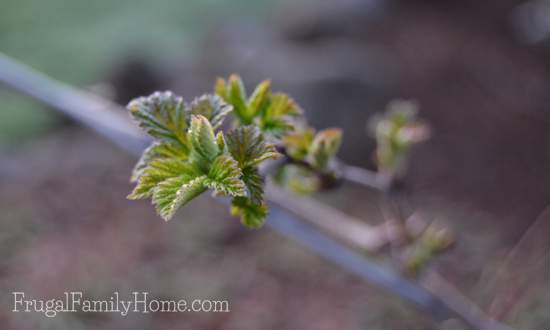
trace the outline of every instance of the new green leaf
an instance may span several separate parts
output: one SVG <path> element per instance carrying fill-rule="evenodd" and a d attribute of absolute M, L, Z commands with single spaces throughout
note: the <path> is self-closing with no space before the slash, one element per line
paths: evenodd
<path fill-rule="evenodd" d="M 302 113 L 302 111 L 299 107 L 288 95 L 281 93 L 275 93 L 270 96 L 268 105 L 260 118 L 259 125 L 262 131 L 270 133 L 276 136 L 280 136 L 295 129 L 294 118 Z"/>
<path fill-rule="evenodd" d="M 191 121 L 188 137 L 199 167 L 203 169 L 207 168 L 208 164 L 218 155 L 220 150 L 216 140 L 212 126 L 208 120 L 203 115 L 193 115 Z"/>
<path fill-rule="evenodd" d="M 188 147 L 179 143 L 163 142 L 155 142 L 145 150 L 139 160 L 136 164 L 132 172 L 131 182 L 136 182 L 142 174 L 144 170 L 148 167 L 150 162 L 155 159 L 164 158 L 179 159 L 183 161 L 187 160 L 189 152 Z"/>
<path fill-rule="evenodd" d="M 153 159 L 142 171 L 140 175 L 137 179 L 137 183 L 132 193 L 127 197 L 130 199 L 140 199 L 152 196 L 154 188 L 159 184 L 170 178 L 176 177 L 181 177 L 185 180 L 189 180 L 198 175 L 198 171 L 190 164 L 175 158 Z"/>
<path fill-rule="evenodd" d="M 246 194 L 245 183 L 241 180 L 242 172 L 237 163 L 234 159 L 227 155 L 220 155 L 213 163 L 208 174 L 208 179 L 204 182 L 208 187 L 214 189 L 219 194 L 234 196 L 243 196 Z"/>
<path fill-rule="evenodd" d="M 311 145 L 309 153 L 309 160 L 313 167 L 320 170 L 324 170 L 328 168 L 329 163 L 333 158 L 336 154 L 341 144 L 342 137 L 342 133 L 340 129 L 331 128 L 321 131 L 316 135 Z"/>
<path fill-rule="evenodd" d="M 283 137 L 282 141 L 287 153 L 291 158 L 299 161 L 304 160 L 308 155 L 310 147 L 314 139 L 315 133 L 313 129 L 306 129 L 294 132 L 287 135 Z"/>
<path fill-rule="evenodd" d="M 260 113 L 269 102 L 270 94 L 271 83 L 269 80 L 265 80 L 258 85 L 253 93 L 248 100 L 247 104 L 248 112 L 250 116 L 254 117 Z"/>
<path fill-rule="evenodd" d="M 247 192 L 247 196 L 251 199 L 252 202 L 259 204 L 263 201 L 263 190 L 264 180 L 256 167 L 248 166 L 242 169 L 242 179 L 246 187 Z"/>
<path fill-rule="evenodd" d="M 221 125 L 226 116 L 233 111 L 233 107 L 230 105 L 225 103 L 219 96 L 207 94 L 197 98 L 193 100 L 189 107 L 192 115 L 201 115 L 210 121 L 211 125 L 214 130 L 218 129 Z"/>
<path fill-rule="evenodd" d="M 249 166 L 256 166 L 263 161 L 270 158 L 274 159 L 280 156 L 274 145 L 267 143 L 258 128 L 251 126 L 241 126 L 228 133 L 226 141 L 229 152 L 238 163 L 241 168 Z"/>
<path fill-rule="evenodd" d="M 238 75 L 232 74 L 227 81 L 220 78 L 216 82 L 214 90 L 216 94 L 234 107 L 235 114 L 240 124 L 247 125 L 255 124 L 259 127 L 261 131 L 279 137 L 294 129 L 294 121 L 302 112 L 298 105 L 287 95 L 282 93 L 271 93 L 271 81 L 265 80 L 258 84 L 253 93 L 247 98 L 245 88 L 241 78 Z"/>
<path fill-rule="evenodd" d="M 215 88 L 215 92 L 228 103 L 232 105 L 234 109 L 235 113 L 241 122 L 245 124 L 251 124 L 253 119 L 253 115 L 247 105 L 246 94 L 245 88 L 243 83 L 241 79 L 238 75 L 233 74 L 228 79 L 227 83 L 222 79 L 217 80 Z"/>
<path fill-rule="evenodd" d="M 231 214 L 235 216 L 241 216 L 241 223 L 250 228 L 260 228 L 265 222 L 268 213 L 267 206 L 265 203 L 258 204 L 253 202 L 249 199 L 244 197 L 237 197 L 232 200 Z"/>
<path fill-rule="evenodd" d="M 162 182 L 155 188 L 152 199 L 157 211 L 162 218 L 167 221 L 171 219 L 177 210 L 182 206 L 205 191 L 207 188 L 203 183 L 207 180 L 206 176 L 200 176 L 193 179 L 189 180 L 183 176 L 179 176 L 168 179 Z"/>
<path fill-rule="evenodd" d="M 157 139 L 186 144 L 187 115 L 184 101 L 181 97 L 177 97 L 171 92 L 157 92 L 147 97 L 141 97 L 133 100 L 128 104 L 128 108 L 132 116 L 137 122 L 139 126 L 145 130 L 148 134 Z"/>

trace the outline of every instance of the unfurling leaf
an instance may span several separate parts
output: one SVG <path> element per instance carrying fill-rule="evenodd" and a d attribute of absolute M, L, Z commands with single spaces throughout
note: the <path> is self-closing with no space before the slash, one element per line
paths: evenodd
<path fill-rule="evenodd" d="M 238 75 L 230 75 L 227 86 L 226 102 L 227 102 L 233 106 L 236 113 L 243 124 L 248 124 L 252 123 L 253 116 L 247 106 L 246 101 L 246 93 L 244 85 L 241 79 Z"/>
<path fill-rule="evenodd" d="M 287 135 L 283 137 L 282 141 L 287 153 L 292 159 L 297 160 L 305 160 L 309 152 L 310 147 L 313 141 L 315 134 L 313 129 L 308 128 L 301 131 L 294 132 Z"/>
<path fill-rule="evenodd" d="M 224 100 L 224 101 L 233 106 L 234 112 L 241 123 L 246 124 L 251 124 L 253 120 L 254 116 L 247 103 L 245 87 L 241 79 L 238 75 L 233 74 L 229 78 L 227 82 L 221 78 L 217 78 L 215 86 L 215 93 Z"/>
<path fill-rule="evenodd" d="M 220 97 L 227 102 L 228 98 L 228 93 L 226 81 L 222 78 L 217 78 L 215 82 L 214 91 L 214 93 Z"/>
<path fill-rule="evenodd" d="M 227 148 L 225 140 L 225 138 L 222 132 L 218 132 L 218 133 L 216 136 L 216 142 L 220 151 L 220 153 L 224 153 L 227 152 Z"/>
<path fill-rule="evenodd" d="M 231 75 L 227 82 L 220 78 L 216 81 L 214 91 L 217 94 L 234 107 L 234 112 L 241 125 L 249 125 L 254 124 L 258 126 L 262 132 L 267 133 L 277 138 L 293 130 L 295 126 L 294 123 L 296 117 L 302 114 L 300 107 L 287 95 L 282 93 L 271 93 L 271 82 L 267 80 L 262 81 L 255 89 L 251 96 L 247 99 L 246 91 L 241 79 L 238 75 Z"/>
<path fill-rule="evenodd" d="M 266 143 L 263 136 L 257 128 L 253 126 L 241 126 L 228 133 L 227 138 L 227 143 L 228 151 L 238 163 L 242 171 L 242 179 L 246 185 L 247 195 L 251 202 L 255 204 L 261 204 L 263 200 L 263 179 L 256 167 L 265 160 L 279 157 L 280 155 L 272 144 Z"/>
<path fill-rule="evenodd" d="M 263 191 L 264 179 L 260 174 L 257 167 L 250 166 L 243 168 L 242 173 L 243 174 L 242 179 L 245 184 L 247 190 L 247 194 L 249 198 L 253 202 L 257 204 L 261 203 L 263 199 Z"/>
<path fill-rule="evenodd" d="M 437 225 L 431 224 L 421 234 L 405 252 L 404 255 L 406 269 L 413 274 L 417 274 L 429 263 L 435 258 L 453 246 L 455 242 L 453 235 L 447 228 L 437 228 Z"/>
<path fill-rule="evenodd" d="M 404 175 L 406 170 L 408 157 L 410 150 L 412 146 L 429 138 L 430 132 L 428 125 L 417 119 L 418 106 L 415 102 L 402 100 L 395 100 L 388 104 L 386 113 L 383 115 L 378 115 L 375 120 L 369 124 L 376 138 L 377 146 L 376 152 L 377 164 L 380 171 L 386 175 L 396 178 Z"/>
<path fill-rule="evenodd" d="M 248 166 L 256 166 L 263 161 L 271 158 L 274 159 L 280 156 L 274 145 L 265 142 L 264 137 L 256 127 L 252 126 L 241 126 L 228 133 L 226 141 L 229 152 L 238 163 L 241 169 L 242 169 Z"/>
<path fill-rule="evenodd" d="M 174 158 L 160 158 L 150 161 L 149 163 L 142 171 L 137 180 L 137 184 L 133 191 L 128 197 L 130 199 L 139 199 L 151 197 L 155 187 L 167 179 L 175 177 L 180 177 L 186 180 L 190 180 L 200 174 L 195 167 L 188 163 Z"/>
<path fill-rule="evenodd" d="M 247 102 L 247 106 L 249 110 L 250 115 L 254 117 L 260 113 L 269 102 L 270 94 L 271 83 L 268 79 L 260 83 L 249 98 Z"/>
<path fill-rule="evenodd" d="M 191 124 L 188 134 L 188 138 L 192 147 L 194 154 L 197 158 L 198 166 L 203 169 L 206 169 L 209 163 L 218 155 L 220 150 L 215 137 L 213 129 L 208 119 L 201 115 L 192 115 Z"/>
<path fill-rule="evenodd" d="M 242 172 L 237 163 L 230 155 L 222 155 L 217 157 L 211 166 L 208 175 L 208 179 L 204 182 L 208 187 L 215 190 L 219 194 L 234 196 L 242 196 L 246 195 L 245 184 L 241 179 L 242 175 Z"/>
<path fill-rule="evenodd" d="M 131 182 L 136 182 L 143 172 L 147 167 L 152 160 L 157 159 L 164 159 L 168 158 L 175 159 L 179 159 L 185 161 L 188 157 L 189 151 L 188 147 L 179 143 L 161 142 L 155 142 L 145 150 L 139 160 L 136 164 L 132 172 Z"/>
<path fill-rule="evenodd" d="M 309 153 L 309 160 L 312 166 L 317 169 L 322 170 L 326 170 L 328 166 L 330 161 L 333 159 L 340 147 L 342 138 L 342 133 L 340 129 L 330 128 L 332 129 L 326 129 L 317 133 L 311 145 Z"/>
<path fill-rule="evenodd" d="M 234 108 L 230 105 L 225 103 L 219 96 L 207 94 L 197 98 L 193 100 L 189 107 L 191 114 L 196 115 L 201 115 L 209 120 L 214 130 L 220 127 L 223 122 L 225 118 Z"/>
<path fill-rule="evenodd" d="M 232 201 L 231 214 L 235 216 L 240 216 L 242 224 L 250 228 L 260 228 L 264 223 L 268 213 L 267 205 L 263 202 L 259 204 L 253 202 L 252 200 L 245 197 L 235 197 Z"/>
<path fill-rule="evenodd" d="M 335 156 L 338 151 L 341 144 L 342 134 L 340 129 L 331 128 L 323 130 L 315 134 L 313 129 L 306 129 L 284 136 L 282 141 L 285 147 L 287 155 L 294 160 L 307 162 L 314 169 L 322 171 L 326 171 L 331 161 Z"/>
<path fill-rule="evenodd" d="M 332 179 L 336 177 L 332 164 L 341 144 L 342 134 L 340 130 L 334 128 L 322 130 L 316 134 L 312 128 L 305 128 L 304 129 L 285 135 L 282 140 L 286 153 L 290 159 L 290 164 L 286 164 L 280 168 L 276 176 L 277 183 L 296 193 L 303 194 L 308 194 L 319 190 L 322 185 L 320 177 Z"/>
<path fill-rule="evenodd" d="M 262 131 L 270 133 L 276 136 L 281 136 L 286 133 L 292 131 L 295 127 L 293 118 L 303 113 L 300 108 L 288 95 L 281 93 L 275 93 L 270 96 L 268 105 L 260 118 L 259 125 Z"/>
<path fill-rule="evenodd" d="M 160 183 L 154 190 L 153 197 L 153 201 L 160 216 L 166 221 L 170 220 L 178 209 L 205 191 L 207 188 L 204 184 L 207 176 L 200 176 L 193 179 L 189 180 L 183 176 L 179 176 L 168 179 Z"/>
<path fill-rule="evenodd" d="M 292 116 L 296 116 L 301 115 L 303 111 L 301 109 L 295 102 L 293 99 L 286 94 L 282 93 L 273 93 L 270 98 L 270 105 L 268 110 L 266 110 L 268 117 Z"/>
<path fill-rule="evenodd" d="M 184 101 L 181 97 L 177 97 L 171 92 L 157 92 L 147 97 L 141 97 L 133 100 L 128 104 L 128 108 L 133 118 L 137 121 L 139 126 L 145 130 L 148 134 L 157 139 L 186 144 L 186 130 L 188 122 L 187 114 Z"/>

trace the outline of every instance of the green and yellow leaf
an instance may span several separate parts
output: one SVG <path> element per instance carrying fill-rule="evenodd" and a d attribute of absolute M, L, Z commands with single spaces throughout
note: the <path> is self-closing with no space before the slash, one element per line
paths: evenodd
<path fill-rule="evenodd" d="M 208 166 L 218 155 L 220 151 L 218 144 L 215 137 L 213 129 L 208 119 L 201 115 L 193 115 L 191 119 L 191 125 L 188 134 L 188 138 L 192 147 L 193 155 L 196 158 L 192 159 L 197 162 L 197 166 L 205 171 L 208 167 Z"/>
<path fill-rule="evenodd" d="M 235 197 L 232 201 L 231 214 L 234 216 L 240 216 L 242 224 L 250 228 L 260 228 L 265 222 L 268 212 L 267 206 L 264 201 L 260 204 L 255 203 L 251 200 L 245 197 Z"/>
<path fill-rule="evenodd" d="M 207 178 L 204 176 L 200 176 L 190 180 L 184 176 L 179 176 L 168 179 L 160 183 L 154 190 L 152 201 L 159 215 L 166 221 L 170 220 L 178 209 L 205 191 L 207 188 L 204 183 Z"/>
<path fill-rule="evenodd" d="M 330 162 L 333 159 L 340 147 L 342 139 L 342 133 L 340 129 L 330 128 L 321 131 L 317 133 L 311 145 L 309 152 L 309 162 L 315 169 L 326 170 Z"/>
<path fill-rule="evenodd" d="M 246 93 L 244 85 L 241 79 L 238 75 L 233 74 L 229 78 L 228 82 L 227 99 L 226 101 L 230 104 L 233 105 L 235 113 L 240 120 L 244 124 L 252 124 L 253 114 L 249 110 L 247 106 L 246 99 Z"/>
<path fill-rule="evenodd" d="M 246 187 L 248 197 L 253 203 L 260 204 L 263 200 L 263 191 L 264 181 L 256 166 L 247 166 L 242 171 L 242 179 Z"/>
<path fill-rule="evenodd" d="M 283 145 L 285 146 L 286 152 L 290 157 L 296 160 L 305 160 L 309 152 L 310 145 L 312 144 L 315 134 L 313 129 L 308 128 L 303 130 L 290 133 L 286 135 L 282 138 Z"/>
<path fill-rule="evenodd" d="M 281 136 L 295 129 L 294 118 L 302 113 L 302 111 L 298 105 L 287 95 L 283 93 L 275 93 L 270 96 L 269 104 L 265 109 L 260 118 L 259 125 L 263 132 L 267 132 L 276 136 Z"/>
<path fill-rule="evenodd" d="M 248 113 L 253 117 L 257 116 L 269 103 L 271 83 L 269 80 L 264 80 L 258 85 L 252 94 L 249 98 L 247 103 Z"/>
<path fill-rule="evenodd" d="M 159 158 L 151 161 L 138 178 L 136 186 L 133 191 L 128 197 L 130 199 L 140 199 L 150 197 L 152 196 L 154 188 L 163 181 L 175 177 L 182 177 L 189 180 L 199 175 L 197 169 L 189 163 L 183 161 L 178 159 L 170 158 Z"/>
<path fill-rule="evenodd" d="M 214 190 L 219 194 L 234 196 L 245 196 L 246 194 L 245 184 L 241 178 L 242 176 L 242 172 L 237 163 L 230 155 L 222 155 L 217 157 L 211 166 L 208 175 L 208 177 L 205 181 L 205 185 Z"/>
<path fill-rule="evenodd" d="M 189 150 L 188 147 L 179 143 L 167 142 L 155 142 L 145 150 L 136 164 L 132 172 L 132 175 L 130 181 L 132 182 L 136 182 L 142 174 L 152 160 L 160 158 L 167 158 L 178 159 L 184 161 L 188 159 Z"/>
<path fill-rule="evenodd" d="M 192 115 L 201 115 L 209 120 L 214 130 L 220 127 L 224 120 L 227 115 L 233 111 L 233 107 L 223 101 L 221 97 L 214 95 L 207 94 L 193 100 L 189 107 Z"/>
<path fill-rule="evenodd" d="M 147 97 L 140 97 L 133 100 L 128 104 L 127 108 L 140 127 L 145 130 L 148 134 L 157 139 L 186 144 L 186 132 L 188 120 L 184 102 L 182 98 L 174 95 L 172 92 L 167 91 L 165 92 L 157 92 Z"/>
<path fill-rule="evenodd" d="M 263 161 L 267 159 L 274 159 L 280 156 L 274 145 L 265 142 L 264 138 L 259 129 L 253 126 L 241 126 L 228 133 L 226 140 L 228 151 L 239 164 L 240 169 L 250 166 L 256 166 Z"/>

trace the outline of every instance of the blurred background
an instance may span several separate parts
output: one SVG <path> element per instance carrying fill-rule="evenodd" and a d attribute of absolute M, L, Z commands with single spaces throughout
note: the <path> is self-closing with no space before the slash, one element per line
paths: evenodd
<path fill-rule="evenodd" d="M 297 0 L 77 1 L 2 0 L 0 15 L 0 51 L 53 77 L 124 105 L 133 97 L 169 88 L 187 99 L 212 89 L 214 79 L 237 71 L 250 87 L 265 78 L 272 78 L 274 89 L 289 92 L 304 109 L 313 127 L 339 126 L 345 130 L 341 159 L 374 170 L 374 140 L 367 133 L 367 120 L 394 98 L 415 99 L 420 106 L 420 116 L 432 126 L 432 139 L 415 148 L 405 182 L 412 208 L 450 228 L 456 235 L 456 247 L 430 264 L 485 311 L 518 329 L 550 329 L 550 257 L 550 213 L 543 213 L 550 200 L 550 0 L 462 0 Z M 0 323 L 4 329 L 463 329 L 459 322 L 435 323 L 429 315 L 329 264 L 297 244 L 267 229 L 248 231 L 207 196 L 197 199 L 168 224 L 159 219 L 148 201 L 130 202 L 124 198 L 132 189 L 128 179 L 135 160 L 89 130 L 19 94 L 0 87 Z M 232 312 L 227 314 L 132 314 L 125 318 L 112 314 L 61 314 L 50 320 L 38 314 L 10 313 L 13 290 L 41 297 L 56 297 L 69 290 L 82 291 L 93 297 L 105 297 L 114 292 L 148 291 L 156 297 L 229 299 Z M 371 224 L 382 223 L 376 192 L 346 184 L 335 191 L 320 194 L 318 198 Z"/>

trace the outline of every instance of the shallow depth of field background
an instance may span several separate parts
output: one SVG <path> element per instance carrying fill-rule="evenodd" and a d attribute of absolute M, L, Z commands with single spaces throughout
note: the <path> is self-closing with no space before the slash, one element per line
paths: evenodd
<path fill-rule="evenodd" d="M 0 12 L 0 50 L 59 80 L 84 88 L 124 105 L 130 98 L 167 88 L 188 98 L 211 90 L 215 77 L 240 72 L 250 90 L 260 79 L 271 78 L 275 89 L 288 92 L 301 104 L 312 124 L 319 128 L 338 126 L 345 129 L 344 143 L 340 156 L 347 162 L 373 169 L 374 140 L 367 133 L 367 120 L 394 98 L 412 98 L 421 105 L 420 116 L 432 126 L 433 137 L 414 151 L 405 185 L 411 196 L 411 208 L 450 227 L 457 236 L 457 246 L 431 265 L 483 309 L 503 303 L 501 319 L 520 329 L 550 329 L 549 252 L 550 214 L 544 211 L 550 202 L 550 16 L 550 1 L 405 0 L 253 1 L 244 0 L 136 1 L 3 0 Z M 224 208 L 205 195 L 180 211 L 173 221 L 164 224 L 147 201 L 137 202 L 124 199 L 132 187 L 128 179 L 135 160 L 99 136 L 27 98 L 0 87 L 0 323 L 3 329 L 432 329 L 463 329 L 453 320 L 437 326 L 425 313 L 351 276 L 267 228 L 255 232 L 243 228 Z M 108 297 L 114 292 L 148 291 L 155 297 L 229 299 L 232 312 L 228 314 L 132 314 L 125 318 L 112 314 L 61 314 L 50 320 L 39 314 L 11 314 L 12 291 L 23 291 L 36 297 L 57 297 L 72 289 L 97 298 Z M 381 223 L 378 195 L 374 192 L 350 184 L 316 197 L 372 224 Z M 519 264 L 504 262 L 512 249 Z"/>

